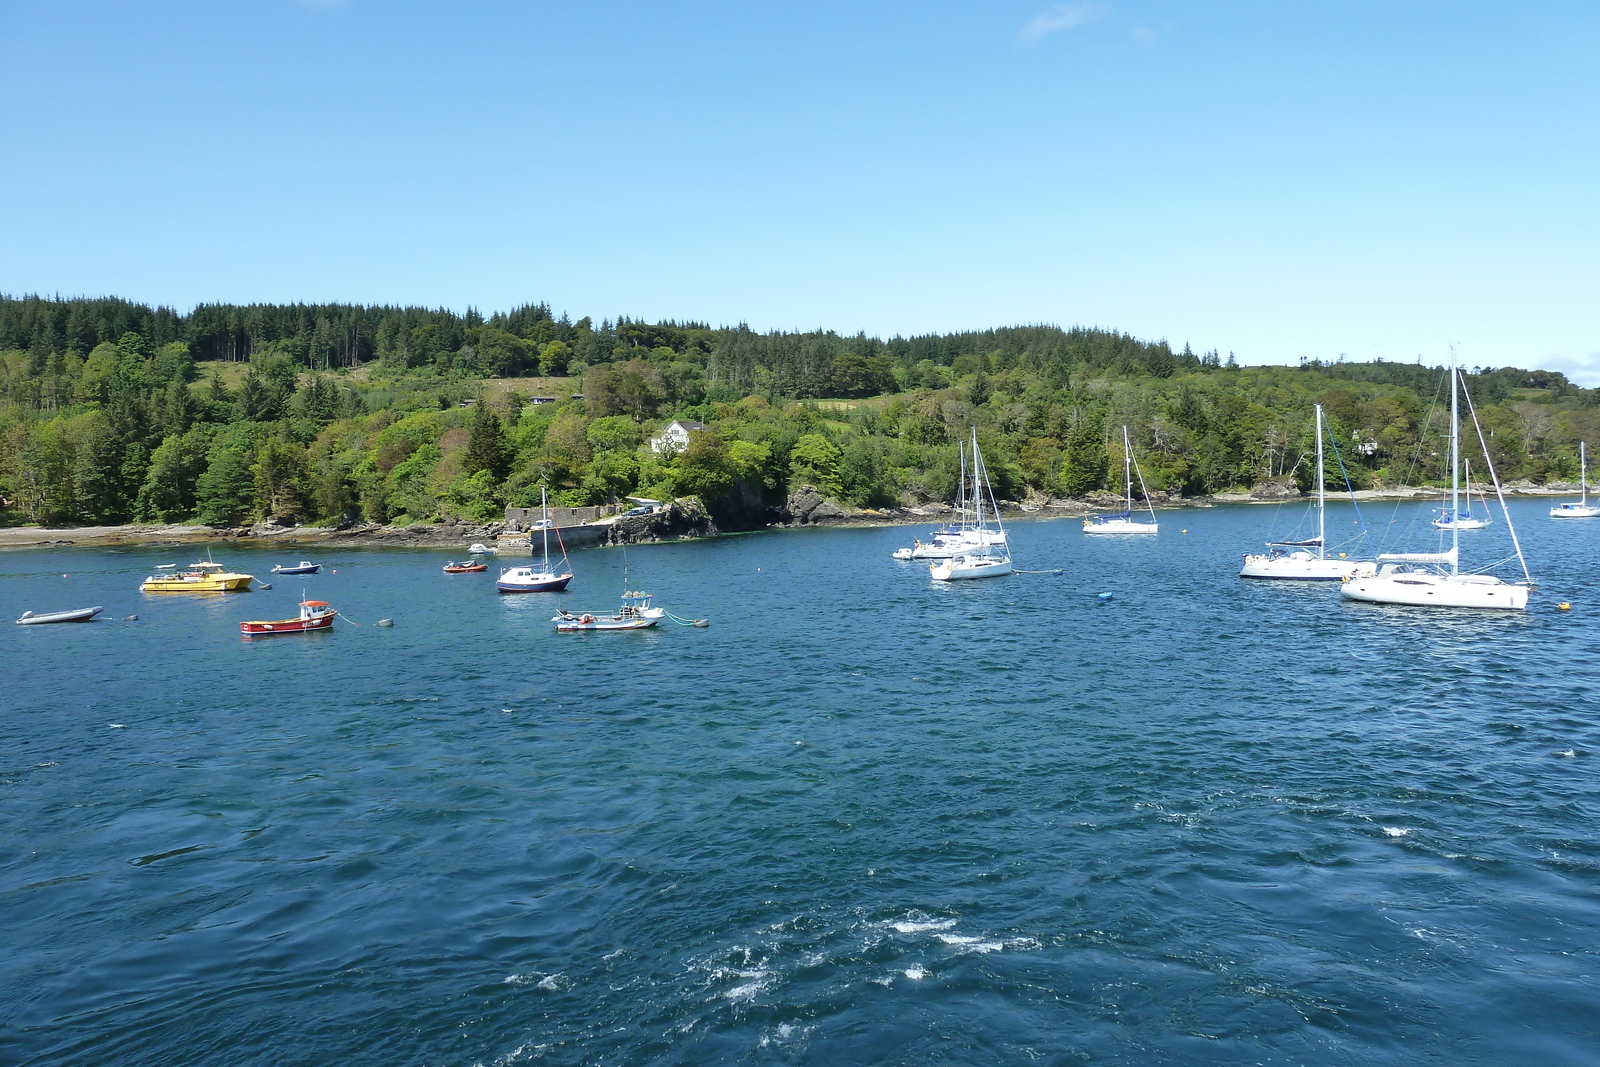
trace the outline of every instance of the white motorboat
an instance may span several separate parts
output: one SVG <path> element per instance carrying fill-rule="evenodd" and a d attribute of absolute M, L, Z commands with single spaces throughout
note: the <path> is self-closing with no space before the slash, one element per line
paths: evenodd
<path fill-rule="evenodd" d="M 1084 520 L 1083 529 L 1086 534 L 1156 534 L 1159 528 L 1142 479 L 1142 471 L 1138 471 L 1137 464 L 1133 457 L 1126 426 L 1122 428 L 1124 440 L 1126 507 L 1123 513 L 1092 517 Z M 1132 519 L 1132 487 L 1134 475 L 1137 470 L 1141 488 L 1152 520 L 1147 523 Z"/>
<path fill-rule="evenodd" d="M 973 547 L 930 565 L 930 575 L 934 580 L 943 581 L 984 578 L 1012 573 L 1013 567 L 1003 527 L 979 448 L 974 427 L 972 431 L 971 497 L 975 519 L 973 529 Z M 985 492 L 989 498 L 995 525 L 992 530 L 986 523 L 983 499 Z"/>
<path fill-rule="evenodd" d="M 496 590 L 502 593 L 551 592 L 564 590 L 574 577 L 558 530 L 558 543 L 562 548 L 561 566 L 559 570 L 551 567 L 548 545 L 550 526 L 548 521 L 547 494 L 545 488 L 541 486 L 541 508 L 546 519 L 539 525 L 543 533 L 543 562 L 539 568 L 529 565 L 513 567 L 502 570 L 496 581 Z"/>
<path fill-rule="evenodd" d="M 558 632 L 633 630 L 654 627 L 666 614 L 665 610 L 651 606 L 652 594 L 626 590 L 621 597 L 621 606 L 615 614 L 602 614 L 562 611 L 552 619 Z"/>
<path fill-rule="evenodd" d="M 1437 509 L 1437 516 L 1432 522 L 1433 526 L 1440 529 L 1473 530 L 1486 528 L 1492 522 L 1485 499 L 1483 518 L 1478 518 L 1473 514 L 1470 475 L 1470 461 L 1463 457 L 1464 496 L 1466 503 L 1465 512 L 1458 512 L 1454 507 Z"/>
<path fill-rule="evenodd" d="M 1327 557 L 1325 549 L 1325 500 L 1322 407 L 1319 403 L 1315 407 L 1316 444 L 1317 532 L 1314 538 L 1267 542 L 1267 553 L 1245 555 L 1239 576 L 1248 578 L 1313 581 L 1326 580 L 1338 581 L 1364 573 L 1373 574 L 1376 566 L 1370 562 Z"/>
<path fill-rule="evenodd" d="M 1447 551 L 1379 554 L 1377 574 L 1357 577 L 1345 582 L 1340 591 L 1346 598 L 1373 603 L 1413 606 L 1521 610 L 1526 608 L 1532 584 L 1498 480 L 1484 446 L 1483 453 L 1525 579 L 1512 584 L 1492 574 L 1459 572 L 1459 527 L 1448 527 L 1452 543 Z M 1459 385 L 1455 349 L 1451 351 L 1451 422 L 1450 449 L 1452 480 L 1452 514 L 1457 512 L 1461 463 L 1459 441 Z M 1482 447 L 1485 443 L 1468 393 L 1467 402 Z"/>
<path fill-rule="evenodd" d="M 1556 518 L 1592 518 L 1600 515 L 1600 507 L 1587 504 L 1586 453 L 1586 443 L 1580 441 L 1580 502 L 1564 502 L 1550 509 L 1550 516 Z"/>

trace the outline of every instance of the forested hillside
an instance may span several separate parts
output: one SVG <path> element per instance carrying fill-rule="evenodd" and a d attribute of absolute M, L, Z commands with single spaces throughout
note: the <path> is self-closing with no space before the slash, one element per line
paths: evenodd
<path fill-rule="evenodd" d="M 917 502 L 954 495 L 957 439 L 975 424 L 1001 497 L 1075 496 L 1106 487 L 1120 469 L 1120 426 L 1126 424 L 1150 487 L 1205 495 L 1290 475 L 1306 486 L 1312 404 L 1324 404 L 1348 474 L 1361 488 L 1433 482 L 1441 476 L 1440 366 L 1309 362 L 1297 367 L 1252 367 L 1107 331 L 1034 326 L 888 340 L 823 332 L 769 333 L 688 323 L 555 318 L 543 304 L 491 315 L 409 307 L 206 305 L 185 314 L 116 299 L 0 298 L 0 523 L 201 522 L 222 526 L 266 516 L 325 524 L 497 517 L 506 503 L 536 504 L 541 483 L 568 505 L 693 494 L 748 514 L 808 482 L 858 507 Z M 1580 389 L 1553 371 L 1473 367 L 1467 380 L 1501 478 L 1570 479 L 1577 475 L 1577 441 L 1600 440 L 1600 390 Z M 681 453 L 652 451 L 649 439 L 674 417 L 707 424 Z"/>

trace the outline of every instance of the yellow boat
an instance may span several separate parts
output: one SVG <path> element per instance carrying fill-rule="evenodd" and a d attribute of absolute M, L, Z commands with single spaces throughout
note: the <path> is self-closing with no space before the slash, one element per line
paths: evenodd
<path fill-rule="evenodd" d="M 227 592 L 248 590 L 253 579 L 251 575 L 228 572 L 222 565 L 208 560 L 192 564 L 189 570 L 183 571 L 172 570 L 147 577 L 140 587 L 143 592 Z M 172 567 L 177 565 L 159 565 L 157 570 Z"/>

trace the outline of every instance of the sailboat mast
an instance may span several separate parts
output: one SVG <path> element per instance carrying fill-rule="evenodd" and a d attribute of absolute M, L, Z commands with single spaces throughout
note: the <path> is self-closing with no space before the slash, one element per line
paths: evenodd
<path fill-rule="evenodd" d="M 981 532 L 984 527 L 982 504 L 982 496 L 979 483 L 979 470 L 981 459 L 976 438 L 975 425 L 972 429 L 973 458 L 972 467 L 972 495 L 977 521 L 977 528 Z M 980 546 L 983 541 L 980 537 Z"/>
<path fill-rule="evenodd" d="M 1316 473 L 1318 492 L 1318 539 L 1317 556 L 1319 560 L 1325 558 L 1325 498 L 1324 459 L 1322 433 L 1322 407 L 1319 403 L 1315 407 L 1315 419 L 1317 440 L 1316 445 Z"/>
<path fill-rule="evenodd" d="M 1131 483 L 1132 479 L 1131 456 L 1131 446 L 1126 425 L 1122 426 L 1125 446 L 1124 452 L 1125 458 L 1126 510 L 1131 519 Z"/>
<path fill-rule="evenodd" d="M 958 439 L 958 462 L 960 470 L 958 482 L 958 491 L 959 527 L 966 527 L 969 521 L 967 510 L 967 479 L 968 473 L 964 450 L 964 443 Z"/>
<path fill-rule="evenodd" d="M 1587 491 L 1586 466 L 1586 443 L 1580 441 L 1580 506 L 1586 506 L 1587 502 L 1586 491 Z"/>
<path fill-rule="evenodd" d="M 1451 433 L 1450 438 L 1452 482 L 1451 493 L 1452 574 L 1458 573 L 1459 521 L 1459 431 L 1458 396 L 1458 374 L 1456 362 L 1456 349 L 1452 344 L 1451 351 Z"/>
<path fill-rule="evenodd" d="M 543 539 L 544 573 L 549 574 L 550 572 L 548 557 L 548 534 L 549 530 L 547 496 L 547 487 L 541 485 L 541 514 Z"/>

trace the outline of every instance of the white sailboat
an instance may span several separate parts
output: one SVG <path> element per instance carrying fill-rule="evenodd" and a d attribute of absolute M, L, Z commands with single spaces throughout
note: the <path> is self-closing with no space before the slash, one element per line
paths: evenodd
<path fill-rule="evenodd" d="M 1488 467 L 1525 580 L 1511 584 L 1492 574 L 1459 573 L 1459 528 L 1450 527 L 1451 547 L 1445 552 L 1387 553 L 1378 555 L 1378 573 L 1349 580 L 1341 588 L 1342 595 L 1360 601 L 1393 605 L 1525 610 L 1532 584 L 1497 478 L 1490 463 Z M 1451 427 L 1452 513 L 1456 512 L 1459 494 L 1460 451 L 1459 442 L 1458 375 L 1454 347 L 1451 353 Z M 1473 419 L 1482 446 L 1482 432 L 1473 413 Z M 1467 403 L 1472 410 L 1470 394 Z"/>
<path fill-rule="evenodd" d="M 1083 529 L 1086 534 L 1156 534 L 1159 528 L 1142 479 L 1142 471 L 1138 472 L 1141 489 L 1151 516 L 1151 522 L 1136 521 L 1132 517 L 1132 488 L 1134 473 L 1139 470 L 1132 454 L 1126 425 L 1122 429 L 1124 444 L 1126 496 L 1126 507 L 1123 513 L 1093 517 L 1084 520 Z"/>
<path fill-rule="evenodd" d="M 1600 515 L 1600 507 L 1587 505 L 1586 450 L 1586 443 L 1580 441 L 1580 502 L 1563 502 L 1550 510 L 1550 516 L 1557 518 L 1592 518 Z"/>
<path fill-rule="evenodd" d="M 1463 472 L 1464 488 L 1463 493 L 1466 503 L 1465 513 L 1458 513 L 1454 507 L 1447 509 L 1437 509 L 1437 517 L 1432 522 L 1433 526 L 1440 529 L 1473 530 L 1486 528 L 1492 522 L 1486 499 L 1483 500 L 1484 508 L 1484 515 L 1481 519 L 1474 516 L 1472 512 L 1472 500 L 1470 476 L 1470 461 L 1463 456 Z"/>
<path fill-rule="evenodd" d="M 1315 407 L 1316 437 L 1317 535 L 1311 539 L 1267 542 L 1268 553 L 1246 554 L 1239 576 L 1249 578 L 1295 580 L 1342 580 L 1364 573 L 1375 573 L 1375 565 L 1370 562 L 1327 557 L 1325 550 L 1325 499 L 1322 406 L 1318 403 Z"/>
<path fill-rule="evenodd" d="M 563 544 L 562 565 L 559 572 L 551 567 L 548 542 L 551 525 L 549 521 L 546 489 L 541 486 L 541 506 L 542 520 L 540 524 L 543 534 L 543 559 L 542 568 L 537 570 L 531 565 L 513 567 L 502 570 L 496 581 L 496 589 L 502 593 L 537 592 L 551 592 L 564 590 L 573 578 Z M 558 544 L 561 539 L 558 530 Z"/>
<path fill-rule="evenodd" d="M 945 581 L 991 577 L 1013 573 L 1013 567 L 1002 523 L 978 445 L 975 426 L 972 431 L 971 497 L 975 518 L 973 532 L 976 536 L 972 545 L 955 555 L 930 565 L 930 575 L 934 580 Z M 990 529 L 986 523 L 983 498 L 986 491 L 994 517 L 994 529 Z"/>
<path fill-rule="evenodd" d="M 928 540 L 917 539 L 912 547 L 896 549 L 892 554 L 893 558 L 900 560 L 945 559 L 974 550 L 979 550 L 1004 543 L 1005 537 L 1003 530 L 981 528 L 974 520 L 968 496 L 967 464 L 964 443 L 958 440 L 958 456 L 960 472 L 958 480 L 958 518 L 954 527 L 948 524 L 931 533 Z"/>

